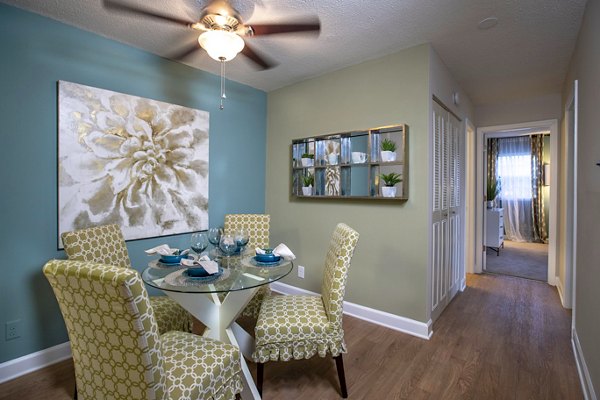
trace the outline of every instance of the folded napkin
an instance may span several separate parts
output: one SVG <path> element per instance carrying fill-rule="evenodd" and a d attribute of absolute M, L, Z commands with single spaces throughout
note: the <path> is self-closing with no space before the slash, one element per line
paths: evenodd
<path fill-rule="evenodd" d="M 167 244 L 163 244 L 147 250 L 145 250 L 146 254 L 153 255 L 151 254 L 168 255 L 184 255 L 188 253 L 190 249 L 183 250 L 180 254 L 179 249 L 175 248 L 170 248 Z"/>
<path fill-rule="evenodd" d="M 182 259 L 181 262 L 182 265 L 190 267 L 201 266 L 209 274 L 213 274 L 219 272 L 219 267 L 217 262 L 210 260 L 206 255 L 199 257 L 201 258 L 196 258 L 196 256 L 192 255 L 192 258 Z"/>
<path fill-rule="evenodd" d="M 293 253 L 285 244 L 281 243 L 272 250 L 272 254 L 276 256 L 280 256 L 286 260 L 292 260 L 296 259 L 296 257 Z M 257 254 L 266 254 L 266 252 L 262 249 L 257 247 L 256 250 L 255 248 Z"/>

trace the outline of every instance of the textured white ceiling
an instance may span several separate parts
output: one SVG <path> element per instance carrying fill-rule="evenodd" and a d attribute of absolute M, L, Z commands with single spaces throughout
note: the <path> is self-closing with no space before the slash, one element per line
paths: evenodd
<path fill-rule="evenodd" d="M 262 90 L 269 91 L 426 42 L 430 42 L 476 106 L 559 92 L 573 51 L 587 0 L 284 0 L 230 0 L 246 22 L 280 22 L 291 16 L 316 14 L 321 18 L 321 35 L 284 35 L 250 38 L 249 42 L 259 53 L 280 63 L 277 67 L 266 71 L 257 70 L 241 55 L 227 64 L 228 78 Z M 17 6 L 134 46 L 165 57 L 195 40 L 198 34 L 191 30 L 167 23 L 106 11 L 101 0 L 0 0 L 5 3 Z M 193 0 L 121 0 L 175 16 L 196 18 L 205 2 Z M 218 64 L 201 51 L 186 59 L 185 64 L 218 74 Z M 489 30 L 478 30 L 477 23 L 490 15 L 499 18 L 497 26 Z"/>

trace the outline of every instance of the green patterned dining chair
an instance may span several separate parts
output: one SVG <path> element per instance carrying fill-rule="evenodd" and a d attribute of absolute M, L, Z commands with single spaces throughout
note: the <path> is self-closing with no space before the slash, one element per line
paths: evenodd
<path fill-rule="evenodd" d="M 347 394 L 342 355 L 346 350 L 342 325 L 343 303 L 348 272 L 353 254 L 359 238 L 359 233 L 341 222 L 334 230 L 325 259 L 324 272 L 320 296 L 296 295 L 272 295 L 265 298 L 262 304 L 255 328 L 255 350 L 252 357 L 257 364 L 257 388 L 262 394 L 262 387 L 264 364 L 269 361 L 283 361 L 307 359 L 317 354 L 322 358 L 330 353 L 336 362 L 342 397 L 346 398 Z"/>
<path fill-rule="evenodd" d="M 61 237 L 65 252 L 69 259 L 112 265 L 124 268 L 131 268 L 131 264 L 124 238 L 119 226 L 115 224 L 110 224 L 62 233 Z M 176 330 L 188 332 L 192 332 L 193 317 L 175 301 L 166 296 L 151 296 L 150 299 L 159 328 L 160 333 Z"/>
<path fill-rule="evenodd" d="M 225 217 L 224 230 L 226 234 L 232 234 L 241 229 L 247 230 L 249 234 L 249 241 L 246 247 L 253 250 L 257 247 L 264 248 L 269 248 L 270 215 L 264 214 L 227 214 Z M 257 319 L 261 305 L 264 298 L 272 293 L 268 285 L 264 285 L 258 289 L 256 293 L 244 309 L 241 315 Z"/>
<path fill-rule="evenodd" d="M 133 269 L 83 261 L 63 260 L 50 260 L 42 269 L 51 285 L 59 304 L 68 331 L 74 363 L 78 398 L 82 400 L 111 399 L 134 400 L 141 399 L 171 400 L 188 399 L 203 400 L 207 399 L 224 400 L 234 399 L 242 390 L 240 355 L 238 347 L 189 333 L 176 331 L 159 334 L 151 303 L 139 273 Z"/>

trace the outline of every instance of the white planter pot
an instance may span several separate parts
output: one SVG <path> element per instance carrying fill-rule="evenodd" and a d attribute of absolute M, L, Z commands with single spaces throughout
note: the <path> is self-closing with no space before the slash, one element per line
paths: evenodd
<path fill-rule="evenodd" d="M 486 201 L 486 206 L 489 210 L 490 209 L 494 208 L 494 201 Z"/>
<path fill-rule="evenodd" d="M 331 153 L 327 156 L 328 162 L 331 165 L 337 165 L 338 163 L 338 157 L 337 153 Z"/>
<path fill-rule="evenodd" d="M 386 151 L 381 151 L 381 161 L 384 162 L 391 162 L 396 160 L 396 152 Z"/>
<path fill-rule="evenodd" d="M 312 186 L 308 186 L 310 187 L 302 187 L 302 194 L 305 196 L 311 196 L 312 194 Z"/>
<path fill-rule="evenodd" d="M 381 189 L 381 193 L 383 197 L 394 197 L 396 196 L 397 188 L 395 187 L 382 186 Z"/>
<path fill-rule="evenodd" d="M 301 158 L 301 162 L 303 167 L 309 167 L 313 166 L 314 162 L 314 159 L 308 158 Z"/>

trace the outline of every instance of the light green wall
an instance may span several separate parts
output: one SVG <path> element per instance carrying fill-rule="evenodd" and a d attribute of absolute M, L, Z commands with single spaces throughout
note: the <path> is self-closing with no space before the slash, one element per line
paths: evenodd
<path fill-rule="evenodd" d="M 598 109 L 600 102 L 600 1 L 588 1 L 576 47 L 564 86 L 563 105 L 568 97 L 575 79 L 579 80 L 578 141 L 577 150 L 578 154 L 577 175 L 577 242 L 576 251 L 577 263 L 576 267 L 575 328 L 596 394 L 600 393 L 600 347 L 597 342 L 600 337 L 600 298 L 599 294 L 600 280 L 600 251 L 598 230 L 600 222 L 600 167 L 596 165 L 600 160 L 600 116 Z"/>
<path fill-rule="evenodd" d="M 346 300 L 358 304 L 421 321 L 427 322 L 427 269 L 429 233 L 428 229 L 429 113 L 428 73 L 429 69 L 429 45 L 422 45 L 388 56 L 344 69 L 272 92 L 268 94 L 268 112 L 266 180 L 266 211 L 271 214 L 271 237 L 289 245 L 298 256 L 298 264 L 306 266 L 306 279 L 298 279 L 295 274 L 286 278 L 285 283 L 320 293 L 323 262 L 331 233 L 338 222 L 345 222 L 357 230 L 361 235 L 349 275 Z M 291 139 L 406 122 L 409 127 L 409 200 L 405 203 L 388 203 L 374 201 L 290 199 L 290 147 Z"/>

